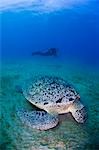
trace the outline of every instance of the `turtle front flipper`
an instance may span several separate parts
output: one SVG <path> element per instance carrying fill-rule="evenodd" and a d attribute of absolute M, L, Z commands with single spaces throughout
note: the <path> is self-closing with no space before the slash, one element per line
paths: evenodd
<path fill-rule="evenodd" d="M 17 113 L 22 122 L 28 126 L 32 128 L 38 129 L 41 130 L 47 130 L 56 126 L 57 125 L 59 120 L 58 119 L 58 115 L 52 115 L 44 111 L 31 111 L 31 112 L 23 110 L 17 110 Z"/>
<path fill-rule="evenodd" d="M 80 123 L 84 123 L 86 121 L 87 117 L 87 112 L 83 104 L 78 100 L 77 100 L 69 107 L 69 111 L 73 114 L 72 115 L 77 122 Z"/>

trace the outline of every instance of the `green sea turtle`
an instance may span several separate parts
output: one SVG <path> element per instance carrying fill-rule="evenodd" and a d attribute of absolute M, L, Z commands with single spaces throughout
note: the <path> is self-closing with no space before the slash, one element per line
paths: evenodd
<path fill-rule="evenodd" d="M 64 80 L 60 78 L 56 77 L 44 76 L 46 77 L 41 77 L 34 80 L 26 86 L 26 84 L 21 91 L 20 89 L 21 94 L 23 90 L 23 94 L 25 97 L 29 102 L 42 110 L 38 111 L 26 111 L 22 109 L 17 111 L 18 116 L 19 116 L 23 123 L 33 128 L 35 128 L 41 130 L 46 130 L 54 127 L 58 124 L 59 120 L 58 118 L 58 114 L 61 114 L 70 112 L 74 118 L 78 123 L 84 123 L 87 117 L 87 114 L 84 106 L 80 101 L 80 97 L 73 87 Z"/>

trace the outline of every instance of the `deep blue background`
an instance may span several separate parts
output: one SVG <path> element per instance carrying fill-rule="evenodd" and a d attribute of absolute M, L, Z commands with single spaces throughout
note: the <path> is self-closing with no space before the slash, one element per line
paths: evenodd
<path fill-rule="evenodd" d="M 2 43 L 2 58 L 4 59 L 16 57 L 16 58 L 21 57 L 27 57 L 31 56 L 31 52 L 33 51 L 40 50 L 44 50 L 51 47 L 55 47 L 59 49 L 60 53 L 60 56 L 64 59 L 74 60 L 88 64 L 93 65 L 95 65 L 99 63 L 98 59 L 99 57 L 99 15 L 98 11 L 99 6 L 98 2 L 95 1 L 86 6 L 74 7 L 76 8 L 64 10 L 56 13 L 42 14 L 40 14 L 36 15 L 28 11 L 18 12 L 3 12 L 2 15 L 2 37 L 1 35 Z"/>

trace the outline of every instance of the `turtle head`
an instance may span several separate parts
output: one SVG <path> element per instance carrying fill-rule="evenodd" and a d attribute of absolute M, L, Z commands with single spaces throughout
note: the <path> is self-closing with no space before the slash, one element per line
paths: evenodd
<path fill-rule="evenodd" d="M 86 109 L 82 103 L 78 100 L 77 100 L 70 106 L 69 110 L 72 114 L 72 115 L 77 122 L 80 123 L 84 123 L 86 121 L 87 117 L 87 113 Z"/>

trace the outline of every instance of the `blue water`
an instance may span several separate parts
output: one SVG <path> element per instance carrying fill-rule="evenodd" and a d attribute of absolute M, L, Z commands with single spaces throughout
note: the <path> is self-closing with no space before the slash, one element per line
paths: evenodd
<path fill-rule="evenodd" d="M 84 63 L 94 64 L 99 63 L 98 59 L 99 55 L 99 41 L 98 43 L 99 37 L 99 15 L 98 8 L 99 6 L 97 1 L 93 1 L 95 2 L 89 2 L 89 4 L 76 7 L 72 8 L 74 9 L 61 10 L 57 12 L 38 14 L 34 14 L 30 11 L 26 11 L 26 10 L 20 12 L 16 12 L 6 11 L 1 14 L 2 16 L 2 58 L 6 58 L 17 57 L 22 56 L 20 57 L 30 56 L 32 51 L 40 50 L 44 50 L 49 48 L 51 47 L 55 47 L 59 49 L 60 53 L 64 59 L 75 60 L 81 61 Z"/>
<path fill-rule="evenodd" d="M 1 127 L 0 140 L 1 150 L 6 150 L 7 149 L 11 150 L 15 149 L 20 150 L 20 146 L 22 150 L 43 150 L 59 150 L 59 148 L 62 150 L 98 150 L 99 146 L 98 141 L 99 137 L 98 133 L 99 129 L 99 71 L 99 13 L 99 2 L 95 0 L 90 0 L 86 3 L 80 4 L 73 7 L 50 11 L 41 12 L 24 9 L 17 11 L 11 8 L 9 9 L 0 10 L 1 24 L 0 22 L 1 28 L 1 50 L 0 48 L 1 54 L 0 58 L 1 60 L 1 75 L 0 73 L 1 85 L 0 93 L 1 99 L 1 106 L 2 110 L 0 116 Z M 58 76 L 63 78 L 71 82 L 78 90 L 81 96 L 83 102 L 86 106 L 89 116 L 88 122 L 81 126 L 76 124 L 71 118 L 67 118 L 59 127 L 50 131 L 44 132 L 32 131 L 23 126 L 16 116 L 16 108 L 20 106 L 24 107 L 28 109 L 34 109 L 26 101 L 23 96 L 15 92 L 15 84 L 21 84 L 28 78 L 37 75 L 49 75 Z M 31 54 L 33 51 L 40 50 L 46 50 L 52 47 L 56 47 L 59 51 L 57 57 L 32 57 Z"/>

